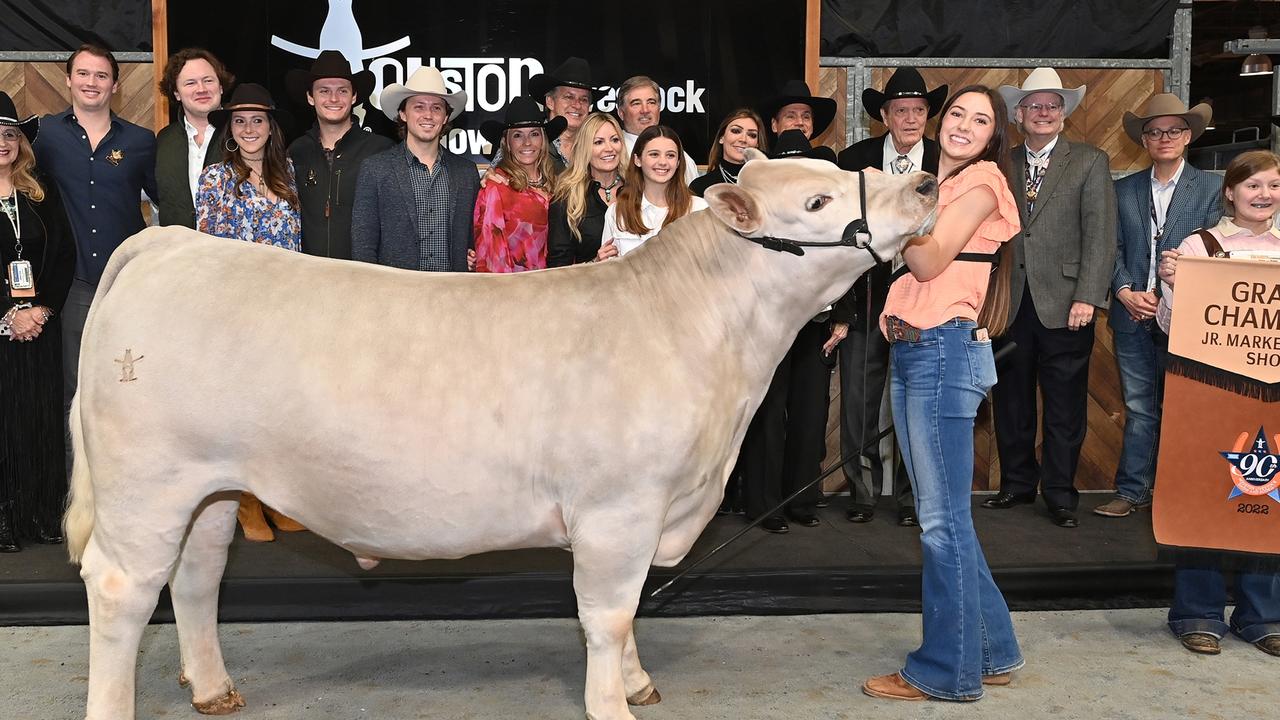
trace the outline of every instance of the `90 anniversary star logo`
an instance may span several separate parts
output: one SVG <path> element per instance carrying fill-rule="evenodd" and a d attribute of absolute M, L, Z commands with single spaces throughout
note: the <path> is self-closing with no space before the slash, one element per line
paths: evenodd
<path fill-rule="evenodd" d="M 1248 434 L 1242 432 L 1233 452 L 1219 452 L 1231 465 L 1230 473 L 1234 486 L 1227 500 L 1243 495 L 1254 496 L 1267 496 L 1280 503 L 1280 455 L 1275 454 L 1267 439 L 1264 429 L 1260 427 L 1254 440 L 1250 445 L 1246 445 Z M 1280 435 L 1276 435 L 1276 444 L 1280 447 Z"/>

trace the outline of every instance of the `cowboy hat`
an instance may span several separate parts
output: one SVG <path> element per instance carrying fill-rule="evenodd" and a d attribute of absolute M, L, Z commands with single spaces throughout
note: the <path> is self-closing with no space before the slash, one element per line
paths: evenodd
<path fill-rule="evenodd" d="M 865 112 L 877 122 L 883 122 L 882 110 L 885 103 L 895 99 L 910 98 L 924 98 L 928 107 L 928 117 L 932 117 L 939 112 L 946 99 L 949 87 L 946 83 L 931 91 L 927 90 L 922 76 L 916 68 L 905 66 L 897 69 L 888 80 L 883 92 L 868 87 L 862 94 L 862 101 Z"/>
<path fill-rule="evenodd" d="M 780 94 L 767 100 L 758 107 L 761 116 L 767 120 L 773 119 L 782 108 L 791 104 L 799 103 L 809 105 L 813 114 L 813 128 L 812 137 L 818 137 L 829 127 L 835 116 L 836 110 L 836 101 L 832 98 L 813 96 L 807 84 L 801 80 L 789 80 L 784 84 Z"/>
<path fill-rule="evenodd" d="M 591 82 L 591 74 L 590 67 L 586 60 L 578 57 L 570 57 L 550 73 L 542 73 L 529 78 L 529 93 L 533 98 L 542 99 L 556 87 L 564 86 L 582 89 L 594 96 L 594 89 Z"/>
<path fill-rule="evenodd" d="M 265 112 L 272 116 L 282 125 L 287 125 L 292 117 L 286 112 L 277 108 L 269 92 L 264 86 L 254 83 L 242 83 L 235 88 L 228 101 L 220 108 L 209 113 L 209 119 L 212 124 L 219 127 L 224 127 L 232 112 L 237 111 L 258 111 Z"/>
<path fill-rule="evenodd" d="M 1063 118 L 1069 116 L 1076 108 L 1082 100 L 1087 86 L 1082 85 L 1074 89 L 1065 89 L 1058 74 L 1053 68 L 1041 67 L 1032 71 L 1023 83 L 1021 88 L 1005 85 L 1000 86 L 998 91 L 1006 103 L 1010 119 L 1014 117 L 1017 106 L 1029 95 L 1041 92 L 1051 92 L 1063 97 Z"/>
<path fill-rule="evenodd" d="M 1191 141 L 1195 140 L 1204 132 L 1212 116 L 1212 108 L 1206 103 L 1201 103 L 1188 110 L 1185 105 L 1177 96 L 1170 93 L 1163 93 L 1152 96 L 1140 107 L 1137 114 L 1126 111 L 1123 117 L 1123 124 L 1126 134 L 1137 144 L 1142 145 L 1142 133 L 1146 123 L 1155 118 L 1164 116 L 1181 117 L 1191 129 Z"/>
<path fill-rule="evenodd" d="M 351 82 L 355 96 L 355 104 L 367 99 L 375 86 L 375 76 L 371 71 L 363 70 L 353 73 L 347 59 L 338 50 L 323 50 L 308 70 L 292 69 L 286 73 L 286 86 L 289 93 L 303 103 L 316 80 L 327 78 L 345 79 Z"/>
<path fill-rule="evenodd" d="M 505 109 L 502 120 L 486 120 L 480 124 L 480 132 L 489 142 L 491 146 L 488 157 L 494 156 L 507 129 L 533 127 L 541 127 L 544 132 L 545 142 L 549 143 L 561 134 L 567 125 L 567 120 L 562 116 L 547 120 L 542 110 L 531 96 L 521 96 L 512 100 Z"/>
<path fill-rule="evenodd" d="M 7 92 L 0 91 L 0 126 L 16 127 L 25 135 L 29 143 L 33 143 L 38 133 L 39 119 L 34 115 L 30 116 L 25 119 L 19 120 L 15 104 Z"/>
<path fill-rule="evenodd" d="M 404 84 L 394 84 L 385 88 L 380 96 L 380 106 L 384 114 L 393 121 L 398 121 L 400 104 L 411 97 L 419 95 L 434 95 L 444 100 L 450 111 L 448 120 L 452 121 L 465 109 L 468 99 L 465 91 L 450 93 L 446 89 L 442 75 L 436 67 L 424 66 L 415 71 Z"/>
<path fill-rule="evenodd" d="M 824 145 L 813 147 L 800 129 L 792 128 L 780 133 L 768 156 L 771 159 L 795 158 L 799 157 L 820 160 L 826 160 L 833 163 L 837 161 L 836 155 L 832 149 Z"/>

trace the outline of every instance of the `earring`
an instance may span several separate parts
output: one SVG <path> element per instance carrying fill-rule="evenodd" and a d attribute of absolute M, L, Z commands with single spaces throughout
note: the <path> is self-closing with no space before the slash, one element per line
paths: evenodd
<path fill-rule="evenodd" d="M 239 147 L 232 137 L 228 134 L 224 141 L 224 149 L 229 153 L 233 153 L 238 151 Z"/>

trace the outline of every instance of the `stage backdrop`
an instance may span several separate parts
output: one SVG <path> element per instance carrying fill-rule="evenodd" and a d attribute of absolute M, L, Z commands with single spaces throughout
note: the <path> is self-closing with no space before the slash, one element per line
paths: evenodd
<path fill-rule="evenodd" d="M 451 88 L 465 90 L 469 97 L 468 112 L 459 118 L 448 142 L 454 151 L 478 156 L 483 142 L 478 129 L 481 121 L 494 116 L 511 98 L 526 92 L 528 79 L 574 55 L 586 58 L 592 66 L 598 109 L 608 111 L 614 108 L 612 88 L 634 73 L 651 76 L 664 88 L 665 100 L 662 122 L 676 128 L 694 159 L 705 162 L 710 136 L 725 113 L 741 104 L 753 104 L 772 94 L 786 79 L 804 77 L 806 0 L 648 0 L 641 5 L 601 3 L 595 0 L 480 0 L 458 3 L 412 3 L 382 0 L 260 0 L 251 2 L 237 1 L 212 13 L 204 3 L 169 3 L 169 50 L 195 45 L 206 47 L 223 59 L 240 80 L 266 83 L 281 104 L 286 98 L 284 79 L 287 69 L 308 67 L 318 49 L 339 49 L 377 74 L 379 91 L 425 65 L 439 66 Z M 295 106 L 300 131 L 311 121 L 310 109 Z"/>

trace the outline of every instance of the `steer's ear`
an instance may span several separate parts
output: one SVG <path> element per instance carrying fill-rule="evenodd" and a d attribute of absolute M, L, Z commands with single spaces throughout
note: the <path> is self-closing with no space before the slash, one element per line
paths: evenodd
<path fill-rule="evenodd" d="M 755 148 L 745 148 L 744 154 L 747 163 L 754 160 L 766 160 L 767 156 L 762 152 Z"/>
<path fill-rule="evenodd" d="M 750 235 L 759 231 L 763 222 L 763 218 L 759 203 L 751 192 L 740 185 L 721 183 L 709 187 L 703 195 L 714 215 L 731 228 L 741 233 Z"/>

